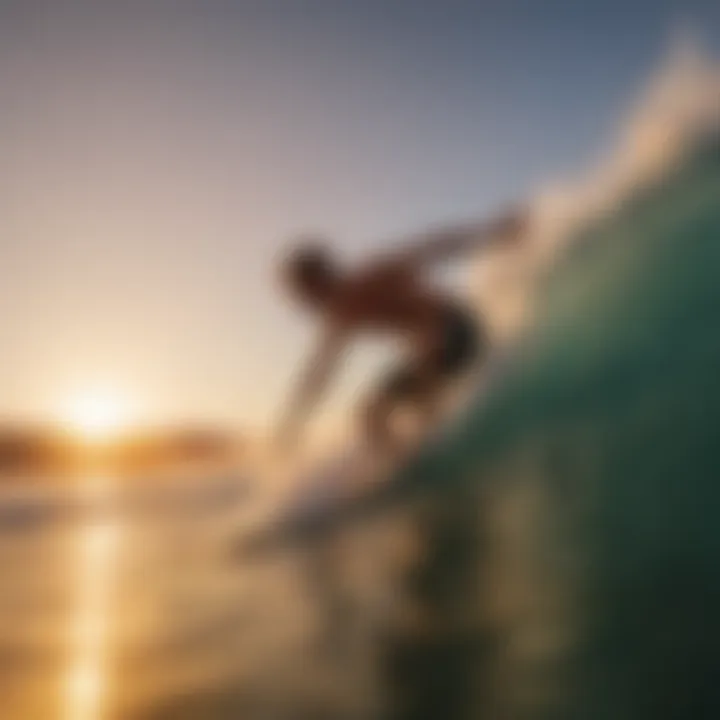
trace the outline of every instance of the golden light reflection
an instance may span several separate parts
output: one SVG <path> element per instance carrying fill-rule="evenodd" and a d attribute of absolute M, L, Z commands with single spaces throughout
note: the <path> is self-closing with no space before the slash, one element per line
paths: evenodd
<path fill-rule="evenodd" d="M 102 720 L 104 699 L 107 692 L 107 662 L 110 634 L 110 616 L 119 528 L 115 522 L 101 519 L 82 526 L 77 539 L 77 569 L 76 601 L 71 624 L 71 655 L 66 687 L 66 720 Z M 86 485 L 95 493 L 108 493 L 111 489 L 111 482 L 105 478 L 91 478 Z"/>
<path fill-rule="evenodd" d="M 127 400 L 120 394 L 114 391 L 106 389 L 97 389 L 88 391 L 75 397 L 70 401 L 62 415 L 63 422 L 74 432 L 86 440 L 93 442 L 108 440 L 117 435 L 129 425 L 131 415 Z"/>

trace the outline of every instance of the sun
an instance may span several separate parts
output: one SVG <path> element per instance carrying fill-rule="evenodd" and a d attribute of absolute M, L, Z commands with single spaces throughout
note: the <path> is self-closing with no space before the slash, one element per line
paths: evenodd
<path fill-rule="evenodd" d="M 86 440 L 96 442 L 109 440 L 120 434 L 127 424 L 129 417 L 127 402 L 120 395 L 109 390 L 93 390 L 77 396 L 69 402 L 65 415 L 65 421 L 69 428 Z"/>

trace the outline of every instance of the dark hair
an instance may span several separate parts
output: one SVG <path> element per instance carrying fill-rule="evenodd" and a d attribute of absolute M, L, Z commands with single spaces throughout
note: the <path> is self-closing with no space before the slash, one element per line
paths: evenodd
<path fill-rule="evenodd" d="M 304 288 L 317 286 L 325 282 L 332 273 L 334 264 L 331 254 L 325 245 L 317 240 L 306 240 L 297 245 L 286 258 L 283 265 L 284 273 L 291 283 Z"/>

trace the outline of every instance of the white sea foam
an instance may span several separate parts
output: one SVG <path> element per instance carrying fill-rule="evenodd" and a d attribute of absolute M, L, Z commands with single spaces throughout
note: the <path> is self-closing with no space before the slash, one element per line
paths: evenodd
<path fill-rule="evenodd" d="M 677 38 L 667 57 L 639 94 L 637 100 L 620 123 L 615 144 L 588 171 L 573 179 L 542 187 L 531 202 L 532 227 L 527 241 L 521 248 L 499 251 L 478 261 L 473 293 L 499 340 L 511 338 L 528 319 L 537 282 L 554 262 L 579 228 L 600 216 L 610 213 L 637 188 L 654 181 L 671 172 L 691 146 L 701 137 L 717 131 L 720 127 L 720 61 L 707 54 L 691 36 L 684 34 Z"/>

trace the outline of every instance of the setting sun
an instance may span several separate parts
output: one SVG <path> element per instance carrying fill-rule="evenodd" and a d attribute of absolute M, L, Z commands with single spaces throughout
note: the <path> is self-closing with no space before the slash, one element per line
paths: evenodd
<path fill-rule="evenodd" d="M 81 395 L 73 399 L 64 416 L 69 427 L 87 440 L 98 441 L 109 439 L 120 432 L 128 423 L 128 412 L 127 403 L 118 395 L 110 391 L 98 390 Z"/>

